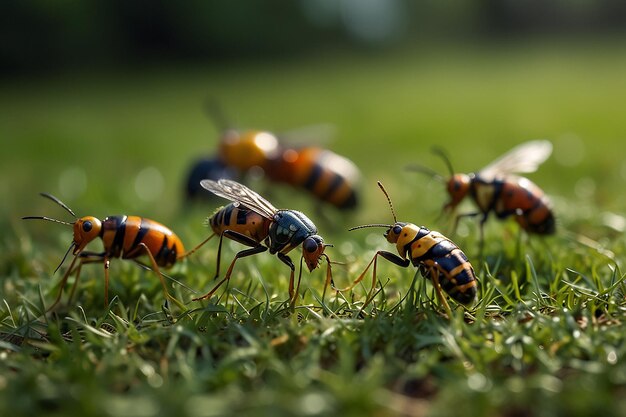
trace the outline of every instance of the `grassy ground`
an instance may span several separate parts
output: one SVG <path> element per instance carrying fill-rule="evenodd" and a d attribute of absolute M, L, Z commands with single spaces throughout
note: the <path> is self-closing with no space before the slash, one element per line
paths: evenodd
<path fill-rule="evenodd" d="M 302 415 L 588 415 L 596 411 L 618 416 L 626 411 L 625 315 L 623 185 L 626 176 L 623 105 L 626 94 L 626 48 L 617 39 L 598 42 L 419 48 L 369 56 L 338 54 L 297 62 L 247 63 L 232 67 L 167 68 L 5 80 L 0 87 L 0 136 L 4 141 L 0 170 L 0 281 L 0 415 L 207 416 L 231 414 Z M 289 189 L 256 184 L 277 206 L 304 210 L 317 223 L 321 235 L 336 247 L 327 250 L 332 259 L 346 264 L 333 266 L 337 284 L 353 280 L 378 249 L 394 250 L 375 228 L 347 233 L 348 227 L 369 222 L 391 222 L 391 215 L 374 182 L 382 180 L 390 192 L 400 219 L 447 232 L 450 224 L 436 218 L 445 196 L 440 184 L 401 168 L 416 161 L 444 172 L 444 165 L 428 152 L 436 144 L 447 148 L 458 171 L 476 170 L 518 142 L 536 138 L 549 138 L 555 145 L 553 157 L 531 178 L 553 198 L 560 233 L 544 240 L 522 236 L 511 222 L 489 222 L 483 256 L 478 251 L 476 225 L 464 222 L 454 238 L 470 258 L 480 277 L 479 302 L 467 311 L 457 307 L 449 321 L 443 317 L 430 283 L 408 270 L 380 262 L 379 279 L 384 287 L 372 304 L 359 312 L 370 280 L 350 293 L 322 295 L 324 269 L 304 274 L 301 299 L 295 313 L 287 310 L 287 267 L 267 253 L 239 262 L 231 283 L 210 302 L 187 304 L 189 311 L 163 310 L 163 295 L 155 276 L 126 261 L 112 261 L 110 294 L 116 296 L 108 309 L 103 309 L 103 272 L 99 266 L 85 266 L 75 301 L 45 318 L 39 312 L 54 299 L 61 274 L 51 275 L 72 238 L 69 229 L 57 224 L 20 221 L 22 215 L 45 215 L 66 219 L 65 212 L 37 195 L 42 190 L 58 195 L 80 215 L 135 214 L 159 220 L 174 229 L 189 247 L 207 235 L 202 221 L 218 204 L 184 208 L 180 197 L 185 171 L 193 159 L 213 151 L 218 135 L 200 109 L 205 96 L 217 97 L 237 125 L 283 131 L 321 122 L 336 124 L 337 135 L 327 146 L 351 158 L 364 169 L 363 208 L 349 216 L 326 208 L 322 216 L 307 196 L 294 197 Z M 185 302 L 210 288 L 215 266 L 216 242 L 168 273 L 185 284 L 172 289 Z M 228 260 L 241 246 L 227 244 L 223 259 Z"/>

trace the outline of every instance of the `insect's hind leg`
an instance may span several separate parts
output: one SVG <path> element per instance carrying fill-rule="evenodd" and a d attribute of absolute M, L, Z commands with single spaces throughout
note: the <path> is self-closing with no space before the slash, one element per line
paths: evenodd
<path fill-rule="evenodd" d="M 175 303 L 181 310 L 185 310 L 186 308 L 184 304 L 169 293 L 165 280 L 154 257 L 147 246 L 142 241 L 138 246 L 148 257 L 152 266 L 153 270 L 159 279 L 161 283 L 165 297 Z M 105 301 L 105 309 L 108 303 L 108 288 L 106 294 L 107 298 Z M 106 286 L 108 287 L 108 270 L 106 274 L 107 279 Z M 105 264 L 106 266 L 108 263 L 108 259 Z"/>
<path fill-rule="evenodd" d="M 222 249 L 223 239 L 225 237 L 247 246 L 254 247 L 260 246 L 259 242 L 247 236 L 237 232 L 230 230 L 224 230 L 220 235 L 220 239 L 218 247 L 217 259 L 216 272 L 213 279 L 217 279 L 219 276 L 221 261 L 221 253 Z M 229 269 L 230 271 L 233 267 L 232 263 Z"/>

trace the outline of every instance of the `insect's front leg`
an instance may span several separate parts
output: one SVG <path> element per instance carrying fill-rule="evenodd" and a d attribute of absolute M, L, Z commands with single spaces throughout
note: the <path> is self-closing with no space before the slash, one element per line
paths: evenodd
<path fill-rule="evenodd" d="M 54 309 L 61 299 L 63 289 L 69 277 L 74 273 L 76 273 L 75 281 L 70 292 L 68 303 L 70 303 L 73 297 L 79 281 L 82 265 L 86 263 L 101 263 L 105 253 L 99 253 L 84 251 L 77 254 L 59 283 L 60 287 L 57 297 L 51 306 L 46 310 L 48 312 Z M 78 266 L 74 267 L 77 261 L 79 261 Z"/>
<path fill-rule="evenodd" d="M 372 290 L 375 286 L 377 271 L 377 259 L 379 255 L 391 262 L 399 266 L 404 267 L 408 267 L 410 264 L 410 260 L 399 256 L 399 255 L 386 251 L 377 251 L 373 258 L 368 264 L 364 270 L 354 282 L 348 287 L 338 291 L 346 291 L 350 290 L 363 279 L 372 264 L 374 264 L 373 273 L 372 286 Z"/>
<path fill-rule="evenodd" d="M 482 231 L 482 226 L 486 220 L 487 218 L 487 213 L 483 213 L 479 211 L 475 212 L 471 212 L 458 214 L 455 217 L 454 225 L 453 227 L 452 234 L 455 234 L 459 223 L 462 218 L 473 217 L 483 214 L 483 218 L 481 220 L 481 229 Z"/>
<path fill-rule="evenodd" d="M 298 280 L 297 289 L 294 290 L 294 284 L 295 266 L 289 256 L 278 251 L 277 255 L 280 260 L 291 268 L 289 284 L 289 289 L 290 305 L 294 305 L 300 283 L 302 270 L 302 259 L 300 266 L 300 274 Z"/>

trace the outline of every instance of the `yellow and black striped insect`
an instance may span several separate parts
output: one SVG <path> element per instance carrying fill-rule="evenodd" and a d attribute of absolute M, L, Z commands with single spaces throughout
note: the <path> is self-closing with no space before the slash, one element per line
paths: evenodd
<path fill-rule="evenodd" d="M 382 184 L 378 181 L 378 185 L 387 198 L 394 220 L 394 224 L 370 224 L 354 227 L 349 230 L 373 227 L 383 227 L 388 229 L 384 235 L 388 242 L 395 244 L 399 255 L 386 251 L 378 250 L 365 269 L 348 289 L 352 288 L 362 280 L 373 262 L 372 292 L 375 287 L 376 281 L 377 260 L 380 256 L 401 267 L 408 267 L 411 263 L 418 268 L 423 276 L 430 279 L 442 304 L 449 312 L 449 307 L 442 293 L 441 288 L 452 298 L 462 304 L 469 305 L 475 300 L 477 289 L 477 280 L 472 266 L 465 254 L 456 244 L 440 233 L 411 223 L 398 222 L 389 196 Z M 366 305 L 371 300 L 368 294 Z"/>
<path fill-rule="evenodd" d="M 41 193 L 42 196 L 53 201 L 63 208 L 75 218 L 75 222 L 68 222 L 43 216 L 26 216 L 21 219 L 40 219 L 68 225 L 73 227 L 73 241 L 55 272 L 61 267 L 70 251 L 74 256 L 73 261 L 61 280 L 59 293 L 50 310 L 56 306 L 60 300 L 63 288 L 69 277 L 74 271 L 75 263 L 79 261 L 76 271 L 76 279 L 70 294 L 71 299 L 78 283 L 82 265 L 88 263 L 103 263 L 105 275 L 104 296 L 105 309 L 108 304 L 108 291 L 110 259 L 114 258 L 131 259 L 143 266 L 136 258 L 146 255 L 149 259 L 151 267 L 160 280 L 166 297 L 176 303 L 180 308 L 184 305 L 169 293 L 163 276 L 160 271 L 159 267 L 170 267 L 178 260 L 187 256 L 182 242 L 169 228 L 155 221 L 143 217 L 120 215 L 109 216 L 102 220 L 92 216 L 78 218 L 68 206 L 56 197 L 46 193 Z M 91 242 L 99 237 L 102 241 L 105 249 L 101 252 L 86 251 L 85 247 Z"/>
<path fill-rule="evenodd" d="M 260 253 L 269 249 L 270 254 L 274 254 L 291 269 L 289 286 L 290 304 L 294 305 L 298 292 L 302 271 L 302 261 L 304 261 L 310 271 L 318 267 L 320 259 L 324 257 L 328 264 L 326 285 L 332 281 L 330 261 L 324 250 L 328 246 L 317 233 L 317 229 L 313 222 L 301 212 L 293 210 L 279 210 L 258 194 L 240 183 L 224 179 L 218 181 L 208 180 L 201 181 L 201 186 L 216 195 L 234 202 L 220 209 L 209 218 L 208 223 L 214 232 L 207 240 L 216 235 L 220 236 L 217 264 L 216 279 L 219 275 L 222 242 L 224 237 L 234 240 L 252 248 L 237 252 L 223 279 L 207 294 L 194 300 L 209 299 L 223 283 L 229 280 L 235 264 L 238 259 Z M 294 291 L 295 266 L 287 253 L 302 244 L 302 254 L 298 282 Z"/>
<path fill-rule="evenodd" d="M 552 153 L 552 144 L 546 140 L 536 140 L 524 143 L 512 149 L 476 173 L 464 174 L 455 174 L 449 159 L 441 149 L 435 149 L 436 153 L 443 159 L 449 170 L 450 178 L 446 179 L 428 168 L 414 165 L 408 168 L 425 173 L 445 182 L 450 199 L 444 206 L 444 212 L 453 212 L 465 197 L 470 195 L 480 211 L 458 214 L 455 220 L 455 227 L 461 217 L 483 216 L 480 222 L 480 241 L 483 242 L 483 227 L 490 212 L 494 212 L 497 218 L 502 219 L 513 216 L 522 229 L 529 233 L 544 235 L 555 233 L 555 220 L 550 203 L 542 190 L 536 185 L 526 178 L 513 175 L 515 173 L 533 173 Z"/>
<path fill-rule="evenodd" d="M 356 165 L 349 159 L 323 147 L 307 145 L 294 145 L 288 138 L 311 136 L 306 142 L 318 142 L 323 137 L 328 135 L 328 126 L 320 125 L 311 126 L 278 135 L 264 130 L 240 130 L 229 128 L 230 124 L 219 106 L 214 100 L 209 100 L 206 105 L 207 113 L 222 132 L 218 146 L 217 155 L 200 159 L 192 167 L 187 175 L 186 192 L 189 201 L 203 196 L 199 184 L 200 179 L 227 179 L 239 181 L 248 174 L 265 178 L 273 183 L 288 184 L 299 190 L 307 190 L 317 201 L 333 205 L 340 210 L 357 208 L 359 198 L 358 191 L 361 174 Z"/>

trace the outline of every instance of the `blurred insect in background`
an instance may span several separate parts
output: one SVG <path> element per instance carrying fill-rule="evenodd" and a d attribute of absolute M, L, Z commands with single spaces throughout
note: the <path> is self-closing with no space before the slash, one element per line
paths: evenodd
<path fill-rule="evenodd" d="M 469 194 L 480 211 L 458 214 L 455 219 L 455 230 L 460 218 L 482 215 L 480 223 L 480 241 L 482 246 L 483 238 L 483 226 L 492 210 L 498 219 L 504 219 L 512 215 L 522 229 L 529 233 L 542 235 L 555 234 L 555 220 L 550 203 L 542 190 L 527 178 L 514 175 L 516 173 L 530 173 L 536 171 L 539 165 L 549 157 L 552 151 L 552 144 L 546 140 L 536 140 L 523 143 L 512 149 L 476 173 L 462 174 L 455 174 L 449 159 L 441 149 L 432 150 L 443 159 L 450 173 L 450 178 L 446 179 L 429 168 L 418 165 L 410 165 L 409 169 L 427 174 L 439 180 L 447 183 L 447 189 L 450 199 L 443 207 L 443 211 L 453 213 L 461 201 Z"/>
<path fill-rule="evenodd" d="M 388 228 L 383 235 L 389 243 L 395 244 L 399 256 L 391 252 L 381 250 L 376 253 L 365 269 L 349 287 L 340 291 L 350 290 L 362 280 L 373 263 L 372 286 L 364 305 L 368 304 L 371 300 L 371 295 L 375 288 L 377 272 L 377 260 L 380 256 L 401 267 L 408 267 L 411 263 L 420 270 L 422 276 L 431 280 L 440 301 L 449 314 L 451 310 L 441 291 L 442 288 L 451 298 L 462 304 L 468 305 L 474 302 L 477 291 L 477 282 L 475 273 L 471 264 L 462 250 L 452 241 L 438 232 L 406 222 L 398 222 L 390 197 L 382 184 L 378 182 L 379 187 L 386 196 L 395 224 L 370 224 L 353 227 L 350 231 L 364 228 L 377 227 Z"/>
<path fill-rule="evenodd" d="M 26 220 L 35 219 L 45 220 L 71 226 L 73 227 L 73 241 L 55 272 L 61 267 L 71 250 L 74 257 L 73 261 L 61 280 L 58 296 L 48 311 L 52 310 L 59 302 L 65 285 L 70 275 L 75 271 L 77 276 L 68 299 L 72 298 L 78 283 L 82 266 L 88 263 L 102 263 L 104 267 L 105 278 L 104 293 L 104 307 L 108 306 L 108 292 L 110 259 L 115 258 L 130 259 L 145 267 L 147 266 L 135 259 L 144 255 L 149 258 L 152 269 L 160 280 L 166 297 L 176 303 L 179 307 L 184 308 L 183 304 L 169 293 L 163 276 L 160 271 L 159 267 L 170 267 L 179 260 L 187 256 L 182 242 L 169 228 L 155 221 L 142 217 L 121 215 L 109 216 L 102 220 L 92 216 L 78 218 L 68 206 L 56 197 L 46 193 L 40 193 L 44 197 L 50 199 L 63 208 L 75 218 L 75 222 L 68 222 L 43 216 L 29 216 L 21 218 Z M 99 252 L 86 251 L 85 247 L 97 238 L 101 238 L 105 251 Z M 77 261 L 79 261 L 77 268 L 73 270 Z"/>
<path fill-rule="evenodd" d="M 269 249 L 270 254 L 274 254 L 291 269 L 289 285 L 290 304 L 294 306 L 298 293 L 302 271 L 302 260 L 310 271 L 318 267 L 320 259 L 324 257 L 328 264 L 326 286 L 332 282 L 331 261 L 324 251 L 327 245 L 317 233 L 317 229 L 311 220 L 301 212 L 293 210 L 279 210 L 261 196 L 240 183 L 224 179 L 217 181 L 207 179 L 201 182 L 201 186 L 216 195 L 233 202 L 215 212 L 208 220 L 208 224 L 214 232 L 207 240 L 216 235 L 220 236 L 217 258 L 216 279 L 219 275 L 222 242 L 224 237 L 231 239 L 252 248 L 237 252 L 223 279 L 207 294 L 194 300 L 209 299 L 223 283 L 229 280 L 235 264 L 238 259 L 260 253 Z M 302 254 L 297 285 L 294 290 L 295 266 L 287 253 L 302 244 Z"/>
<path fill-rule="evenodd" d="M 204 178 L 216 180 L 221 178 L 236 180 L 241 180 L 246 175 L 265 178 L 273 183 L 287 184 L 310 193 L 319 201 L 327 203 L 341 209 L 352 209 L 358 205 L 358 185 L 361 175 L 359 170 L 352 161 L 329 150 L 318 146 L 295 146 L 267 131 L 253 130 L 242 131 L 231 129 L 224 129 L 224 118 L 215 106 L 209 106 L 208 111 L 224 133 L 220 137 L 217 156 L 201 160 L 194 165 L 187 176 L 187 197 L 192 198 L 198 195 L 197 190 L 198 176 L 204 173 Z M 293 132 L 291 136 L 297 136 L 298 132 Z"/>
<path fill-rule="evenodd" d="M 187 178 L 185 192 L 186 198 L 191 201 L 208 195 L 200 185 L 201 179 L 210 178 L 218 179 L 220 178 L 237 179 L 239 175 L 236 170 L 228 166 L 218 157 L 204 157 L 196 160 L 188 173 Z"/>

